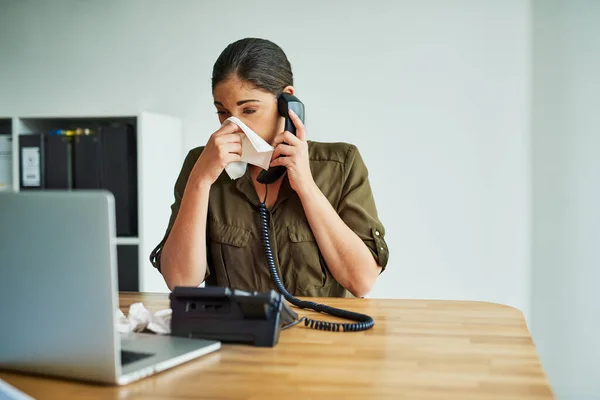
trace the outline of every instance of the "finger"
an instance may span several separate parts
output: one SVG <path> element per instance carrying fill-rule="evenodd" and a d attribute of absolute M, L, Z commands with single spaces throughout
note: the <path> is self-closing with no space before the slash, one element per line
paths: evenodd
<path fill-rule="evenodd" d="M 230 153 L 224 158 L 225 163 L 228 164 L 232 162 L 237 162 L 241 161 L 241 156 L 240 154 Z"/>
<path fill-rule="evenodd" d="M 241 143 L 242 141 L 242 136 L 241 134 L 236 132 L 237 133 L 231 133 L 223 134 L 219 135 L 216 141 L 218 144 L 229 143 Z"/>
<path fill-rule="evenodd" d="M 226 122 L 220 129 L 215 132 L 215 135 L 219 135 L 230 134 L 237 132 L 242 132 L 242 130 L 239 126 L 234 123 L 230 121 Z"/>
<path fill-rule="evenodd" d="M 278 146 L 280 144 L 284 142 L 284 132 L 280 132 L 282 133 L 277 134 L 274 139 L 272 145 L 274 148 Z"/>
<path fill-rule="evenodd" d="M 275 149 L 275 150 L 272 155 L 272 159 L 276 158 L 282 155 L 285 156 L 290 156 L 294 154 L 296 149 L 292 146 L 285 144 L 279 144 Z"/>
<path fill-rule="evenodd" d="M 221 148 L 224 152 L 229 153 L 242 155 L 242 145 L 239 143 L 228 143 L 221 145 Z"/>
<path fill-rule="evenodd" d="M 283 136 L 283 141 L 288 144 L 293 146 L 297 146 L 303 141 L 300 138 L 288 131 L 285 131 L 282 136 Z"/>
<path fill-rule="evenodd" d="M 305 127 L 303 123 L 296 113 L 292 110 L 290 108 L 289 113 L 290 117 L 296 128 L 296 134 L 299 139 L 303 141 L 307 140 L 306 139 L 306 131 Z"/>
<path fill-rule="evenodd" d="M 291 165 L 293 164 L 293 160 L 289 157 L 278 157 L 280 158 L 273 159 L 270 164 L 270 167 L 280 166 L 284 166 L 287 168 Z"/>
<path fill-rule="evenodd" d="M 295 136 L 295 135 L 288 131 L 286 131 L 277 135 L 274 140 L 272 146 L 275 147 L 283 143 L 293 146 L 295 146 L 301 143 L 301 140 Z"/>

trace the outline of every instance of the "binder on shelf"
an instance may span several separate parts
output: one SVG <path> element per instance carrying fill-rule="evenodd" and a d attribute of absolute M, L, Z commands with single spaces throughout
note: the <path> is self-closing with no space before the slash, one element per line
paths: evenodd
<path fill-rule="evenodd" d="M 73 176 L 75 189 L 105 189 L 111 192 L 115 198 L 116 219 L 118 236 L 138 236 L 137 187 L 137 156 L 135 131 L 131 125 L 122 123 L 118 123 L 107 126 L 97 127 L 97 133 L 90 135 L 74 136 L 74 151 Z"/>
<path fill-rule="evenodd" d="M 138 185 L 137 176 L 137 155 L 136 136 L 132 126 L 127 124 L 115 124 L 108 127 L 101 128 L 102 143 L 103 149 L 102 169 L 103 187 L 112 192 L 115 197 L 115 201 L 117 225 L 117 235 L 122 236 L 138 236 L 138 207 L 137 189 Z"/>
<path fill-rule="evenodd" d="M 100 143 L 100 135 L 95 134 L 88 136 L 76 136 L 73 140 L 73 181 L 75 189 L 98 189 L 102 188 L 101 174 L 102 150 Z"/>
<path fill-rule="evenodd" d="M 38 133 L 40 134 L 29 134 L 19 135 L 20 175 L 20 186 L 22 190 L 43 189 L 72 189 L 71 163 L 72 163 L 70 138 L 65 136 L 54 136 Z"/>
<path fill-rule="evenodd" d="M 10 189 L 12 188 L 12 137 L 8 134 L 0 134 L 0 191 Z"/>
<path fill-rule="evenodd" d="M 138 245 L 117 245 L 118 273 L 118 279 L 119 291 L 130 291 L 135 292 L 139 291 L 139 264 Z"/>

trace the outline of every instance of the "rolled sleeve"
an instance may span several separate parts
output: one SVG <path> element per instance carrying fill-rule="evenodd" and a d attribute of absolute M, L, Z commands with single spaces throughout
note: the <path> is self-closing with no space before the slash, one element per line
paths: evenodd
<path fill-rule="evenodd" d="M 385 228 L 379 219 L 375 202 L 368 177 L 368 170 L 356 146 L 350 145 L 345 161 L 345 177 L 342 192 L 338 206 L 337 211 L 341 218 L 360 238 L 370 250 L 378 265 L 384 270 L 388 264 L 389 250 L 385 238 Z"/>

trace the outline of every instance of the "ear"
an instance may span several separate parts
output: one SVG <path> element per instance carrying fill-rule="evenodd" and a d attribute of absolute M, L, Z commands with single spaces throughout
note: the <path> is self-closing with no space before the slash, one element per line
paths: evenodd
<path fill-rule="evenodd" d="M 286 86 L 283 90 L 284 93 L 287 93 L 293 95 L 295 94 L 295 90 L 293 86 Z"/>

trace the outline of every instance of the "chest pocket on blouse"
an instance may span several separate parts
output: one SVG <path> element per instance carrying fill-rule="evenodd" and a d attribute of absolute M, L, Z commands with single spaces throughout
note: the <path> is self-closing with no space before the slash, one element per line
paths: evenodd
<path fill-rule="evenodd" d="M 249 230 L 239 227 L 216 222 L 210 220 L 209 227 L 209 233 L 212 262 L 212 266 L 216 275 L 217 285 L 245 290 L 256 290 L 257 284 L 253 270 L 253 258 L 251 246 L 248 245 L 252 234 Z"/>
<path fill-rule="evenodd" d="M 309 226 L 307 225 L 290 225 L 288 228 L 288 234 L 290 242 L 290 254 L 294 269 L 293 274 L 295 278 L 298 295 L 311 296 L 322 296 L 324 291 L 320 290 L 332 282 L 332 277 L 319 250 L 316 240 Z"/>

